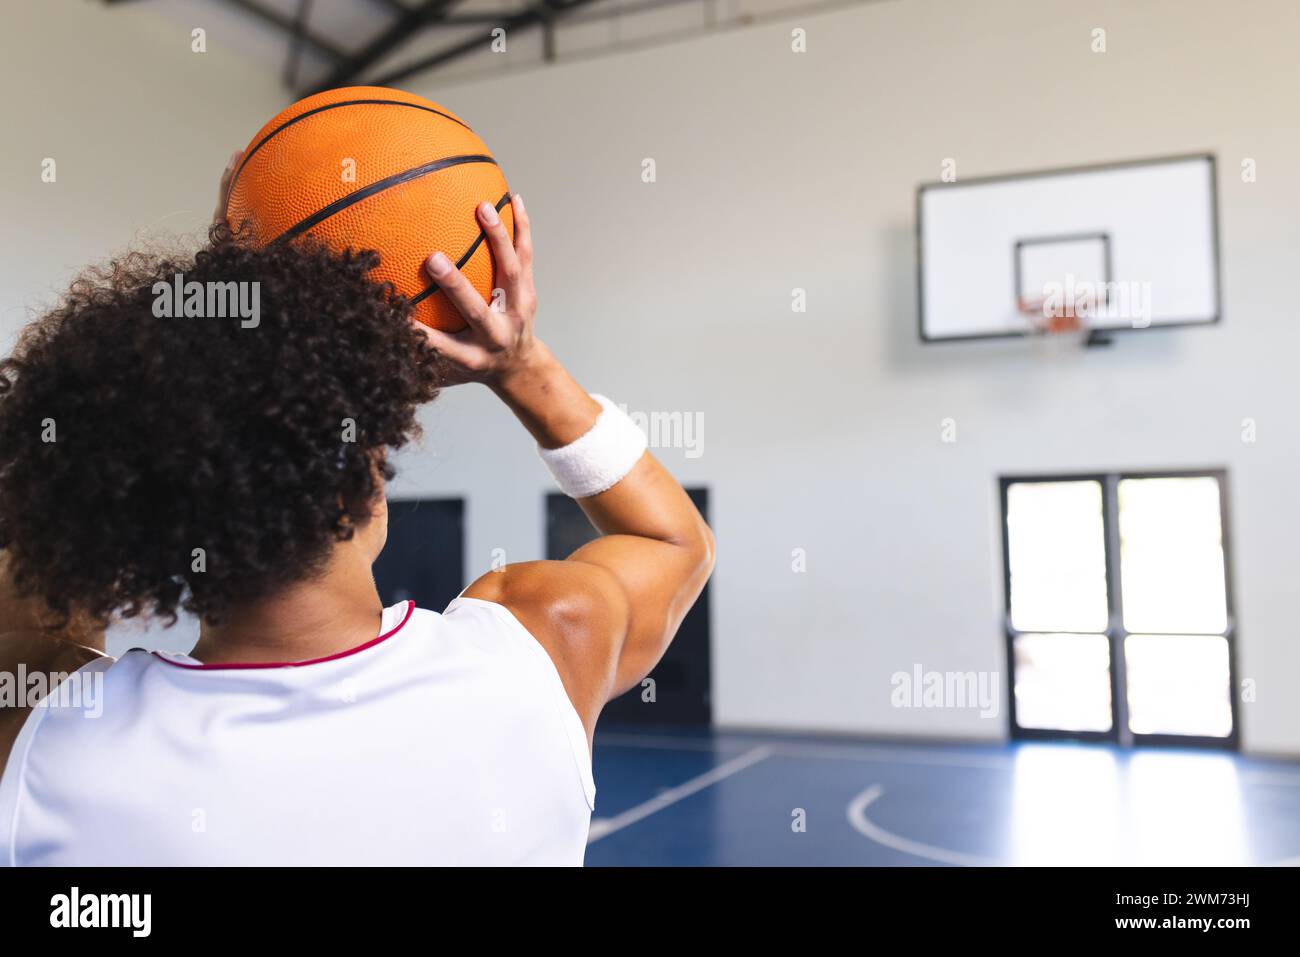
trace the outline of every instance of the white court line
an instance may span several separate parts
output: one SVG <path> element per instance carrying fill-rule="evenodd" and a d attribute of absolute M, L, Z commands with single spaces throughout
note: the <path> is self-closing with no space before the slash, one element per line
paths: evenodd
<path fill-rule="evenodd" d="M 799 758 L 817 758 L 866 762 L 870 763 L 889 762 L 924 764 L 958 767 L 972 767 L 999 770 L 1009 769 L 1014 765 L 1011 757 L 1000 755 L 970 755 L 953 752 L 935 752 L 911 748 L 884 748 L 852 744 L 838 745 L 830 743 L 808 745 L 772 743 L 767 745 L 774 755 Z M 692 751 L 709 751 L 742 748 L 744 743 L 717 743 L 706 740 L 678 739 L 666 736 L 609 733 L 597 736 L 597 744 L 603 746 Z"/>
<path fill-rule="evenodd" d="M 588 843 L 598 840 L 757 762 L 774 756 L 820 758 L 878 763 L 894 762 L 997 769 L 1011 769 L 1015 764 L 1011 758 L 925 751 L 900 748 L 876 748 L 850 744 L 768 745 L 756 747 L 705 774 L 613 818 L 592 820 Z M 866 809 L 884 793 L 883 787 L 877 783 L 860 794 L 848 805 L 846 812 L 850 826 L 873 842 L 915 856 L 957 866 L 1006 866 L 1002 863 L 914 841 L 886 831 L 866 817 Z M 600 736 L 597 742 L 606 746 L 688 751 L 709 751 L 735 749 L 741 742 L 716 742 L 706 739 L 680 739 L 669 736 L 609 733 Z M 1244 769 L 1242 777 L 1263 785 L 1300 786 L 1300 779 L 1289 774 Z M 1300 855 L 1273 863 L 1269 866 L 1300 866 Z"/>
<path fill-rule="evenodd" d="M 718 779 L 772 756 L 837 759 L 867 763 L 908 763 L 1010 770 L 1014 765 L 1013 758 L 996 755 L 986 756 L 904 749 L 827 743 L 819 745 L 768 745 L 755 748 L 680 788 L 691 788 L 696 781 L 702 784 L 666 802 L 660 801 L 677 790 L 665 792 L 659 797 L 612 819 L 593 819 L 588 844 L 639 820 L 712 783 L 711 776 L 740 762 L 746 762 Z M 884 793 L 883 787 L 877 783 L 860 794 L 847 806 L 846 813 L 851 826 L 872 841 L 914 856 L 958 866 L 1006 866 L 999 862 L 910 840 L 883 830 L 866 816 L 866 809 Z M 740 742 L 717 742 L 707 739 L 681 739 L 669 736 L 607 733 L 598 737 L 598 743 L 606 746 L 687 751 L 710 751 L 734 749 L 744 745 Z M 1245 769 L 1240 772 L 1243 780 L 1262 785 L 1300 787 L 1300 778 L 1283 772 Z M 1275 862 L 1267 866 L 1300 866 L 1300 855 Z M 760 757 L 748 760 L 756 752 L 766 752 Z M 624 822 L 629 815 L 637 815 Z"/>
<path fill-rule="evenodd" d="M 999 862 L 910 840 L 886 831 L 878 826 L 866 816 L 866 809 L 885 793 L 881 784 L 874 784 L 852 800 L 847 807 L 846 814 L 850 825 L 857 831 L 876 843 L 910 855 L 957 866 L 1001 866 Z"/>
<path fill-rule="evenodd" d="M 772 752 L 770 748 L 760 746 L 713 768 L 709 771 L 677 786 L 664 791 L 653 798 L 615 816 L 607 819 L 596 818 L 591 821 L 588 839 L 588 845 L 643 819 L 770 757 Z"/>

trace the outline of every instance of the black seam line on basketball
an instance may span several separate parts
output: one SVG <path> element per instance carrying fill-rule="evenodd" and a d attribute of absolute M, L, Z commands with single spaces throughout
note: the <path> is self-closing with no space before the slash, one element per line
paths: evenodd
<path fill-rule="evenodd" d="M 314 108 L 289 119 L 268 134 L 248 151 L 231 180 L 227 190 L 225 215 L 228 220 L 228 209 L 229 197 L 243 169 L 255 154 L 276 135 L 288 127 L 313 115 L 336 108 L 359 105 L 392 105 L 409 107 L 424 110 L 446 118 L 472 132 L 472 128 L 454 116 L 420 104 L 382 99 L 362 99 L 341 101 Z"/>
<path fill-rule="evenodd" d="M 472 257 L 484 240 L 486 235 L 484 231 L 480 230 L 479 234 L 467 250 L 456 262 L 456 268 L 461 269 Z M 440 291 L 440 287 L 435 283 L 432 283 L 410 300 L 411 305 L 416 305 L 431 295 Z M 495 205 L 498 212 L 509 202 L 511 195 L 508 190 Z"/>
<path fill-rule="evenodd" d="M 275 239 L 272 243 L 280 243 L 296 237 L 333 215 L 353 205 L 390 188 L 451 167 L 473 163 L 484 163 L 496 165 L 492 157 L 480 154 L 449 157 L 392 175 L 346 195 L 322 208 L 293 226 Z"/>

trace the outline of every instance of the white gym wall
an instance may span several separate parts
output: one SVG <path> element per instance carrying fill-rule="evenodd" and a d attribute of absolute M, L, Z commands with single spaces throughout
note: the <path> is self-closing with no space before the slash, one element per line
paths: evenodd
<path fill-rule="evenodd" d="M 276 74 L 249 65 L 217 31 L 209 31 L 206 53 L 191 53 L 190 28 L 161 17 L 152 3 L 106 5 L 78 0 L 23 0 L 5 5 L 5 55 L 0 58 L 0 78 L 9 92 L 0 106 L 6 148 L 0 151 L 0 204 L 4 225 L 0 238 L 0 352 L 7 355 L 18 331 L 41 304 L 51 303 L 80 269 L 140 243 L 203 235 L 215 205 L 218 179 L 229 155 L 285 104 L 285 92 Z M 111 654 L 139 645 L 187 651 L 197 637 L 197 624 L 186 620 L 170 631 L 122 625 L 108 635 Z M 45 160 L 54 159 L 55 183 L 41 180 Z"/>
<path fill-rule="evenodd" d="M 259 125 L 284 106 L 285 92 L 276 75 L 249 67 L 218 34 L 207 36 L 208 52 L 192 54 L 189 31 L 159 17 L 149 2 L 110 6 L 78 0 L 23 0 L 4 6 L 6 40 L 0 70 L 8 92 L 1 107 L 5 147 L 0 153 L 0 202 L 5 224 L 0 249 L 0 343 L 7 351 L 29 308 L 55 295 L 82 266 L 128 247 L 136 238 L 188 233 L 197 236 L 211 219 L 220 172 L 231 152 L 242 147 Z M 56 161 L 56 183 L 42 182 L 42 164 L 48 157 Z"/>
<path fill-rule="evenodd" d="M 1300 672 L 1294 609 L 1300 461 L 1293 366 L 1300 338 L 1288 301 L 1300 208 L 1288 174 L 1300 135 L 1283 123 L 1300 76 L 1287 46 L 1300 17 L 1291 3 L 1164 2 L 1080 4 L 1057 0 L 915 0 L 875 4 L 458 86 L 416 77 L 411 87 L 466 114 L 494 148 L 536 220 L 542 330 L 583 381 L 640 410 L 695 410 L 704 414 L 704 455 L 660 452 L 684 481 L 710 485 L 720 558 L 714 581 L 714 707 L 718 723 L 908 735 L 1003 737 L 1007 721 L 970 710 L 895 710 L 888 699 L 893 671 L 1005 671 L 996 481 L 1000 473 L 1228 465 L 1241 676 L 1258 681 L 1258 700 L 1239 709 L 1247 750 L 1300 752 L 1300 708 L 1284 676 Z M 917 338 L 913 221 L 916 183 L 938 179 L 944 158 L 955 158 L 959 177 L 1200 150 L 1219 154 L 1225 322 L 1219 327 L 1123 336 L 1110 350 L 1037 363 L 1025 342 L 921 346 Z M 539 498 L 546 485 L 509 415 L 484 394 L 450 395 L 429 422 L 445 461 L 408 459 L 403 488 L 474 493 L 468 526 L 471 568 L 487 568 L 493 546 L 527 557 L 541 550 Z M 808 53 L 790 52 L 790 29 L 807 29 Z M 1240 182 L 1242 159 L 1258 161 L 1258 182 Z M 958 442 L 940 442 L 940 421 L 955 418 Z M 521 475 L 535 475 L 536 496 L 513 494 Z M 791 312 L 793 288 L 807 289 L 808 313 Z M 791 572 L 792 548 L 807 549 L 807 573 Z M 1242 418 L 1258 421 L 1258 442 L 1242 443 Z M 1091 53 L 1093 28 L 1106 29 L 1107 53 Z M 641 182 L 641 161 L 656 160 L 657 183 Z"/>
<path fill-rule="evenodd" d="M 1300 337 L 1290 301 L 1300 202 L 1288 174 L 1300 147 L 1292 106 L 1300 75 L 1291 47 L 1300 13 L 1290 0 L 1073 3 L 1068 0 L 897 0 L 757 25 L 678 43 L 453 84 L 425 74 L 406 85 L 466 115 L 495 151 L 536 222 L 541 331 L 582 381 L 637 410 L 703 415 L 703 455 L 662 448 L 660 455 L 687 484 L 709 485 L 720 555 L 713 583 L 714 707 L 718 724 L 892 735 L 999 739 L 1006 734 L 1006 713 L 891 708 L 890 675 L 913 669 L 1006 673 L 996 482 L 998 474 L 1227 465 L 1240 676 L 1257 681 L 1259 698 L 1239 711 L 1247 751 L 1300 753 L 1300 706 L 1291 687 L 1300 667 L 1294 611 L 1300 448 L 1294 368 Z M 1219 154 L 1224 320 L 1218 327 L 1124 335 L 1112 348 L 1038 362 L 1023 341 L 922 346 L 917 339 L 913 220 L 916 183 L 938 179 L 944 159 L 956 160 L 958 177 L 1202 150 Z M 6 216 L 0 337 L 8 344 L 30 305 L 48 297 L 82 263 L 128 244 L 141 226 L 192 231 L 206 216 L 219 167 L 287 98 L 274 72 L 256 70 L 210 40 L 203 64 L 190 66 L 186 31 L 142 5 L 114 9 L 60 0 L 11 10 L 14 34 L 32 37 L 0 63 L 11 96 L 4 107 L 14 143 L 40 143 L 49 111 L 96 118 L 31 153 L 7 150 L 0 197 Z M 424 450 L 402 456 L 396 494 L 466 494 L 469 574 L 488 569 L 496 548 L 518 561 L 542 554 L 544 473 L 512 417 L 482 390 L 451 391 L 427 412 Z M 40 159 L 63 154 L 57 187 L 39 182 Z M 807 30 L 807 53 L 791 53 L 791 29 Z M 943 419 L 956 419 L 958 441 L 941 442 Z M 1241 182 L 1242 160 L 1257 162 L 1258 182 Z M 1106 53 L 1091 52 L 1093 28 L 1106 30 Z M 1258 441 L 1242 442 L 1242 419 L 1256 420 Z M 807 313 L 791 311 L 794 289 L 807 290 Z M 656 161 L 657 182 L 642 183 L 643 159 Z M 790 570 L 796 548 L 807 550 L 807 572 Z M 66 50 L 55 63 L 36 50 Z"/>

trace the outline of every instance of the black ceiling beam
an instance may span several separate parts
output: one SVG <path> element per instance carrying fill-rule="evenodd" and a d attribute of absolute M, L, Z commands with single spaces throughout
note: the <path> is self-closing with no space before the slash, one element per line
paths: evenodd
<path fill-rule="evenodd" d="M 284 82 L 287 87 L 291 88 L 296 85 L 303 46 L 305 42 L 305 34 L 312 4 L 312 0 L 298 0 L 297 12 L 294 22 L 294 31 L 285 68 Z"/>
<path fill-rule="evenodd" d="M 489 25 L 501 25 L 505 19 L 516 15 L 521 11 L 512 12 L 472 13 L 456 14 L 447 16 L 441 19 L 434 25 L 438 28 Z"/>
<path fill-rule="evenodd" d="M 556 38 L 555 25 L 562 13 L 560 9 L 560 0 L 540 0 L 533 5 L 540 18 L 540 24 L 543 34 L 543 60 L 548 63 L 553 62 L 556 57 Z"/>
<path fill-rule="evenodd" d="M 451 46 L 436 53 L 400 67 L 371 81 L 374 85 L 385 86 L 399 82 L 413 75 L 448 63 L 489 46 L 494 37 L 493 30 L 503 28 L 508 31 L 541 25 L 551 20 L 560 19 L 569 12 L 598 0 L 552 0 L 512 15 L 504 16 L 498 20 L 493 28 Z"/>
<path fill-rule="evenodd" d="M 406 10 L 397 17 L 389 27 L 368 44 L 360 52 L 338 64 L 315 88 L 316 92 L 350 84 L 367 69 L 396 49 L 429 24 L 439 20 L 460 0 L 426 0 L 419 5 Z"/>
<path fill-rule="evenodd" d="M 223 0 L 228 4 L 246 12 L 280 29 L 291 36 L 299 32 L 294 18 L 287 17 L 275 10 L 267 7 L 255 0 Z M 327 58 L 339 62 L 347 60 L 348 56 L 345 52 L 331 43 L 304 30 L 300 32 L 301 42 Z"/>
<path fill-rule="evenodd" d="M 588 23 L 620 18 L 642 13 L 654 11 L 668 7 L 701 2 L 701 0 L 632 0 L 616 7 L 587 14 L 575 15 L 572 19 L 574 23 Z M 467 12 L 460 14 L 453 14 L 442 18 L 431 26 L 438 29 L 485 25 L 500 25 L 503 18 L 514 15 L 508 12 L 477 13 Z M 562 4 L 555 9 L 563 9 Z"/>

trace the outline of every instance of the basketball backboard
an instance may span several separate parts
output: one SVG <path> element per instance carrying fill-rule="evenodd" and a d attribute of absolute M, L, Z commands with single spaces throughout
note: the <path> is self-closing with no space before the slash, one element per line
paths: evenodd
<path fill-rule="evenodd" d="M 1215 163 L 1213 155 L 1196 155 L 925 184 L 918 188 L 917 206 L 920 331 L 924 342 L 1027 335 L 1035 331 L 1030 304 L 1078 312 L 1093 330 L 1107 331 L 1216 322 L 1220 317 Z"/>

